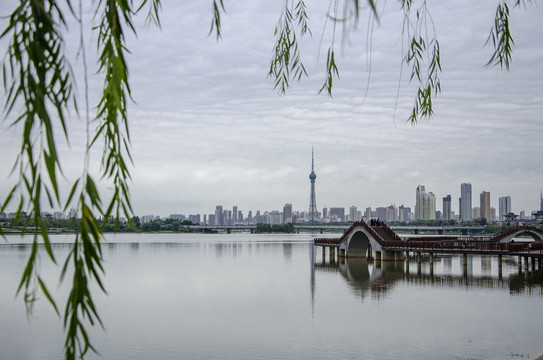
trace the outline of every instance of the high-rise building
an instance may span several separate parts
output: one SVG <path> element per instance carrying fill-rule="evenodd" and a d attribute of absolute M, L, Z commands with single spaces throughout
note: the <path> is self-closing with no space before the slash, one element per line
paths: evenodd
<path fill-rule="evenodd" d="M 365 217 L 366 221 L 370 219 L 372 216 L 372 214 L 371 207 L 367 207 L 364 214 L 364 219 Z"/>
<path fill-rule="evenodd" d="M 499 197 L 499 220 L 501 221 L 505 221 L 506 219 L 506 215 L 511 212 L 511 197 L 509 196 L 505 196 L 503 197 Z"/>
<path fill-rule="evenodd" d="M 461 221 L 472 221 L 472 191 L 470 183 L 461 183 L 460 218 Z"/>
<path fill-rule="evenodd" d="M 232 213 L 232 223 L 235 224 L 238 222 L 238 206 L 233 206 Z"/>
<path fill-rule="evenodd" d="M 446 197 L 443 197 L 443 215 L 442 213 L 443 220 L 451 220 L 452 216 L 452 199 L 451 195 L 447 195 Z"/>
<path fill-rule="evenodd" d="M 540 211 L 543 211 L 543 192 L 540 192 Z"/>
<path fill-rule="evenodd" d="M 399 220 L 403 222 L 408 221 L 410 220 L 409 215 L 411 211 L 411 208 L 407 207 L 406 207 L 402 204 L 399 208 L 398 212 Z"/>
<path fill-rule="evenodd" d="M 292 220 L 292 204 L 288 203 L 284 205 L 283 210 L 283 219 L 284 223 L 294 222 Z"/>
<path fill-rule="evenodd" d="M 480 207 L 473 207 L 472 210 L 472 219 L 480 219 L 481 217 L 481 211 Z"/>
<path fill-rule="evenodd" d="M 435 199 L 435 195 L 431 192 L 426 193 L 424 185 L 419 185 L 416 190 L 415 220 L 435 220 L 436 203 Z"/>
<path fill-rule="evenodd" d="M 344 222 L 345 220 L 345 208 L 343 207 L 330 207 L 329 213 L 329 217 L 334 217 L 338 219 L 338 221 Z"/>
<path fill-rule="evenodd" d="M 215 215 L 215 220 L 214 225 L 224 225 L 223 214 L 223 207 L 222 205 L 218 205 L 216 206 Z"/>
<path fill-rule="evenodd" d="M 315 181 L 317 176 L 316 175 L 314 171 L 314 156 L 313 147 L 312 149 L 312 159 L 311 172 L 309 176 L 310 181 L 311 185 L 310 195 L 310 199 L 308 215 L 308 220 L 311 222 L 315 222 L 318 218 L 318 212 L 316 203 L 315 188 Z"/>
<path fill-rule="evenodd" d="M 274 210 L 268 213 L 268 221 L 267 223 L 272 225 L 279 224 L 283 223 L 283 218 L 282 214 L 278 211 L 276 210 Z"/>
<path fill-rule="evenodd" d="M 387 208 L 385 207 L 377 207 L 376 210 L 376 217 L 380 219 L 381 220 L 385 221 L 386 219 Z"/>
<path fill-rule="evenodd" d="M 480 194 L 480 215 L 481 219 L 486 219 L 487 221 L 491 221 L 492 219 L 490 201 L 490 192 L 484 191 Z"/>
<path fill-rule="evenodd" d="M 423 214 L 422 216 L 424 198 L 425 192 L 425 186 L 423 185 L 419 185 L 416 190 L 416 194 L 415 215 L 415 219 L 418 220 L 423 220 Z"/>
<path fill-rule="evenodd" d="M 325 206 L 323 209 L 322 216 L 324 219 L 327 218 L 328 218 L 328 210 Z"/>
<path fill-rule="evenodd" d="M 359 220 L 358 216 L 358 212 L 357 207 L 353 205 L 353 206 L 350 207 L 349 212 L 349 217 L 348 221 L 353 222 L 357 221 Z"/>
<path fill-rule="evenodd" d="M 398 211 L 396 206 L 395 205 L 391 205 L 387 207 L 387 208 L 385 220 L 388 222 L 394 221 L 398 221 Z"/>

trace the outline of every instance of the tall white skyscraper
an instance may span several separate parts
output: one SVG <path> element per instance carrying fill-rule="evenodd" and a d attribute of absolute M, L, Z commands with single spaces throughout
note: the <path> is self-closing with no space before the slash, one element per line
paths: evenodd
<path fill-rule="evenodd" d="M 460 210 L 461 221 L 472 221 L 472 192 L 470 183 L 462 183 L 461 186 Z"/>
<path fill-rule="evenodd" d="M 435 195 L 431 192 L 426 193 L 424 185 L 419 185 L 416 190 L 415 218 L 417 220 L 435 220 L 436 206 L 436 202 Z"/>
<path fill-rule="evenodd" d="M 509 196 L 505 196 L 503 197 L 499 197 L 499 219 L 500 221 L 504 221 L 507 214 L 511 212 L 511 197 Z"/>

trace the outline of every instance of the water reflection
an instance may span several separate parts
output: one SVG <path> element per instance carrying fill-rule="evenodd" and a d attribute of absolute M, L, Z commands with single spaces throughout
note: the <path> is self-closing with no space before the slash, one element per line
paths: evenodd
<path fill-rule="evenodd" d="M 375 262 L 371 260 L 351 258 L 338 261 L 314 263 L 315 272 L 336 273 L 349 285 L 357 297 L 363 298 L 370 296 L 374 299 L 382 298 L 397 285 L 404 283 L 413 284 L 420 286 L 460 288 L 477 288 L 502 291 L 508 291 L 512 294 L 522 294 L 543 296 L 543 270 L 520 266 L 514 258 L 504 258 L 501 267 L 506 266 L 519 269 L 505 275 L 495 276 L 491 273 L 493 258 L 481 256 L 481 264 L 480 273 L 474 272 L 473 257 L 467 257 L 467 260 L 462 257 L 447 256 L 433 261 L 443 261 L 442 272 L 436 275 L 434 269 L 435 265 L 428 262 L 411 263 L 413 261 L 401 262 Z M 453 261 L 456 257 L 463 271 L 453 270 Z M 412 265 L 416 267 L 416 271 L 411 270 Z"/>

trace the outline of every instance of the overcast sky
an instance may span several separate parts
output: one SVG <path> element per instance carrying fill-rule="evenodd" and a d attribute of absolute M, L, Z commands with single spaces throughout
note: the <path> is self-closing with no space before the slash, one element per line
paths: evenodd
<path fill-rule="evenodd" d="M 212 15 L 212 0 L 184 1 L 164 0 L 161 15 L 162 29 L 143 26 L 145 16 L 137 17 L 138 37 L 128 36 L 130 82 L 135 103 L 129 107 L 133 159 L 131 195 L 137 215 L 210 214 L 218 204 L 230 209 L 234 204 L 247 215 L 248 210 L 281 210 L 285 203 L 292 203 L 294 210 L 308 211 L 312 145 L 315 152 L 316 192 L 317 207 L 378 207 L 393 204 L 414 207 L 416 186 L 422 184 L 437 197 L 436 209 L 442 210 L 442 196 L 453 195 L 453 210 L 457 213 L 461 182 L 472 183 L 473 206 L 479 206 L 479 193 L 490 190 L 492 207 L 498 208 L 498 197 L 511 195 L 513 212 L 537 210 L 543 183 L 543 33 L 541 4 L 511 9 L 511 26 L 515 42 L 511 71 L 484 67 L 493 50 L 484 45 L 493 23 L 497 0 L 427 1 L 441 46 L 442 92 L 434 101 L 435 116 L 414 126 L 406 122 L 416 94 L 409 82 L 409 68 L 400 73 L 402 54 L 402 19 L 398 1 L 379 2 L 382 16 L 368 43 L 368 9 L 364 9 L 357 29 L 344 42 L 338 28 L 335 46 L 340 79 L 335 82 L 333 99 L 317 92 L 323 82 L 327 48 L 331 40 L 332 22 L 324 29 L 328 1 L 307 1 L 312 37 L 301 42 L 301 52 L 309 77 L 294 85 L 285 97 L 277 94 L 267 74 L 274 44 L 274 30 L 284 1 L 225 0 L 226 12 L 222 17 L 223 33 L 221 41 L 207 35 Z M 58 141 L 67 184 L 83 171 L 84 122 L 73 114 L 69 124 L 70 146 L 65 146 L 59 132 Z M 2 175 L 0 179 L 0 194 L 3 198 L 17 178 L 8 176 L 19 146 L 19 128 L 8 128 L 8 120 L 1 124 L 0 143 Z M 74 55 L 78 45 L 77 27 L 71 24 L 65 40 L 67 52 Z M 96 34 L 86 33 L 89 63 L 95 67 Z M 97 102 L 102 80 L 94 75 L 91 81 L 91 101 Z M 7 15 L 17 1 L 1 1 L 0 15 Z M 74 74 L 81 74 L 80 60 L 73 58 Z M 98 169 L 100 154 L 93 154 L 94 169 Z M 0 42 L 0 51 L 5 54 L 6 40 Z M 82 95 L 82 79 L 78 80 L 78 93 Z M 92 14 L 86 9 L 88 22 Z M 7 20 L 0 19 L 3 29 Z"/>

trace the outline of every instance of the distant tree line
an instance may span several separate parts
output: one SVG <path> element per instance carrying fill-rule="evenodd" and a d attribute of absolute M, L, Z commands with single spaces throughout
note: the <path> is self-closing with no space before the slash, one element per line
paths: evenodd
<path fill-rule="evenodd" d="M 292 223 L 282 224 L 266 224 L 260 223 L 256 225 L 255 233 L 295 233 L 295 229 Z"/>
<path fill-rule="evenodd" d="M 160 220 L 154 220 L 149 222 L 141 223 L 140 218 L 135 216 L 130 219 L 130 222 L 119 222 L 117 227 L 113 218 L 107 221 L 100 219 L 97 222 L 104 232 L 187 232 L 197 231 L 186 227 L 189 225 L 195 225 L 189 220 L 182 221 L 170 219 Z M 43 223 L 49 232 L 77 232 L 81 225 L 81 218 L 61 219 L 56 219 L 49 216 L 42 216 Z M 3 231 L 20 231 L 24 228 L 25 216 L 21 216 L 17 221 L 14 219 L 5 219 L 0 222 L 0 226 Z"/>

